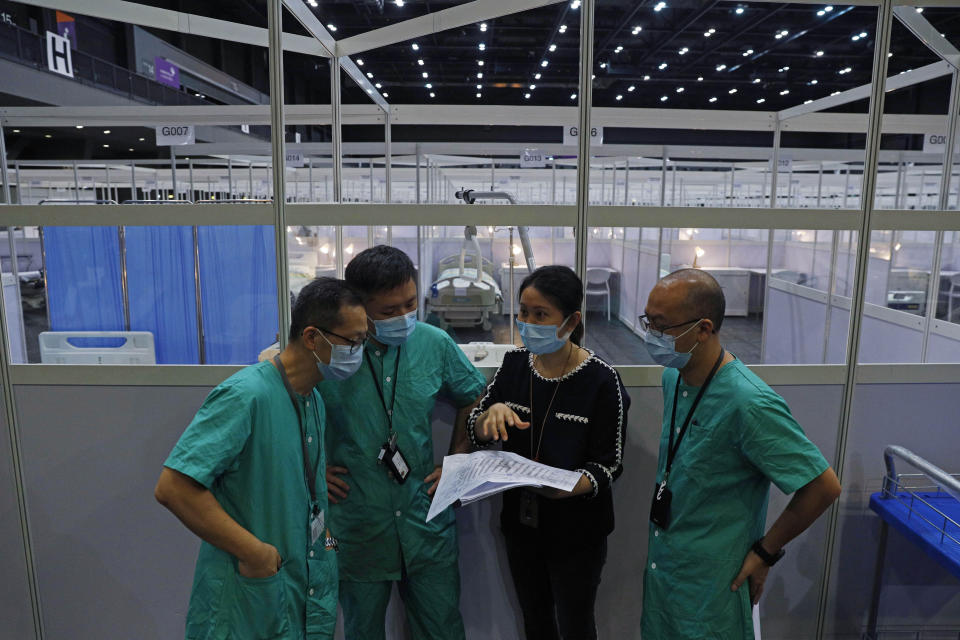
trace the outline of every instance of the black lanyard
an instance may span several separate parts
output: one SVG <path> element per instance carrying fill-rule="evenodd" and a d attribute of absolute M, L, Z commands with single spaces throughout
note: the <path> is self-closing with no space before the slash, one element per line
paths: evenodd
<path fill-rule="evenodd" d="M 398 345 L 395 365 L 395 369 L 393 379 L 393 385 L 391 403 L 389 407 L 386 405 L 385 397 L 376 373 L 374 372 L 372 360 L 366 350 L 364 354 L 368 362 L 369 368 L 380 400 L 389 423 L 389 433 L 393 434 L 393 413 L 394 413 L 397 388 L 399 386 L 398 379 L 399 364 L 401 356 L 401 347 Z"/>
<path fill-rule="evenodd" d="M 674 459 L 689 425 L 693 415 L 698 405 L 718 370 L 722 361 L 725 356 L 725 351 L 721 349 L 721 353 L 697 395 L 687 415 L 678 435 L 676 445 L 674 446 L 675 423 L 677 410 L 680 381 L 681 377 L 679 373 L 675 386 L 669 440 L 668 455 L 663 482 L 665 483 L 672 467 Z"/>
<path fill-rule="evenodd" d="M 297 416 L 300 429 L 304 468 L 305 479 L 307 483 L 311 499 L 312 510 L 315 516 L 319 511 L 316 492 L 316 468 L 311 465 L 306 437 L 306 428 L 303 417 L 300 412 L 295 393 L 286 374 L 285 368 L 278 354 L 273 360 L 277 368 Z M 319 425 L 319 412 L 316 406 L 316 399 L 314 399 L 314 411 L 317 424 Z"/>

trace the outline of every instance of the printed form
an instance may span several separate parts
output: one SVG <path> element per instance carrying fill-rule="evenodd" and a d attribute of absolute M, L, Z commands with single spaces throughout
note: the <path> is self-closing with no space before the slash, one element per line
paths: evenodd
<path fill-rule="evenodd" d="M 557 468 L 538 463 L 513 453 L 501 451 L 479 451 L 474 453 L 446 456 L 443 461 L 443 472 L 426 519 L 428 521 L 459 500 L 462 505 L 517 487 L 525 486 L 540 487 L 550 487 L 566 491 L 573 490 L 580 478 L 582 473 Z"/>

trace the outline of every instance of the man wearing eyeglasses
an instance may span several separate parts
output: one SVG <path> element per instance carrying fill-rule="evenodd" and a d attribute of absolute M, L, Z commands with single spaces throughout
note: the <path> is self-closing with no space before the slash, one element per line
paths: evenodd
<path fill-rule="evenodd" d="M 325 407 L 314 387 L 323 379 L 345 379 L 356 371 L 367 331 L 367 320 L 359 295 L 343 281 L 321 277 L 301 290 L 293 309 L 288 346 L 273 359 L 247 367 L 214 388 L 166 460 L 154 495 L 202 540 L 186 623 L 186 639 L 229 638 L 243 640 L 278 638 L 333 639 L 337 612 L 338 580 L 335 530 L 329 523 L 324 453 Z"/>
<path fill-rule="evenodd" d="M 685 269 L 666 276 L 652 290 L 640 322 L 644 343 L 653 360 L 666 368 L 663 374 L 664 415 L 656 480 L 650 515 L 648 554 L 645 571 L 642 623 L 643 640 L 690 640 L 708 638 L 754 640 L 752 606 L 758 602 L 769 570 L 784 554 L 785 545 L 809 527 L 841 493 L 837 476 L 817 448 L 806 438 L 783 399 L 722 346 L 719 334 L 726 308 L 722 289 L 710 275 L 698 269 Z M 771 527 L 764 532 L 770 482 L 793 499 Z"/>
<path fill-rule="evenodd" d="M 452 508 L 426 523 L 426 516 L 440 476 L 440 467 L 435 465 L 432 416 L 437 396 L 446 395 L 458 409 L 449 450 L 452 454 L 469 451 L 465 427 L 467 415 L 485 389 L 485 380 L 445 331 L 417 321 L 418 298 L 415 268 L 407 255 L 398 249 L 380 244 L 356 255 L 347 266 L 344 278 L 364 296 L 370 336 L 358 375 L 342 382 L 326 381 L 319 386 L 332 424 L 327 433 L 328 462 L 327 477 L 332 520 L 340 540 L 340 597 L 347 640 L 376 640 L 385 638 L 385 614 L 394 583 L 398 585 L 413 640 L 463 640 L 464 629 L 459 609 L 460 585 L 456 525 Z"/>

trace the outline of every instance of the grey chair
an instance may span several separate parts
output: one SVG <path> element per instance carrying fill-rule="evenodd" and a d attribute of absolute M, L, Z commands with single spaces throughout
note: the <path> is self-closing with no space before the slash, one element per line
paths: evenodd
<path fill-rule="evenodd" d="M 606 300 L 606 311 L 607 321 L 610 322 L 611 310 L 611 296 L 609 284 L 610 274 L 609 270 L 602 268 L 588 268 L 586 273 L 587 285 L 585 291 L 585 296 L 605 296 Z"/>

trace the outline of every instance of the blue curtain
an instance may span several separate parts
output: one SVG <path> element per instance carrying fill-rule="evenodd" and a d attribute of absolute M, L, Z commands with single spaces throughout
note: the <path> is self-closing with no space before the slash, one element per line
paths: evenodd
<path fill-rule="evenodd" d="M 196 291 L 194 274 L 193 235 L 191 227 L 126 227 L 126 248 L 131 331 L 150 331 L 154 336 L 157 364 L 199 364 L 199 349 L 197 332 Z"/>
<path fill-rule="evenodd" d="M 44 227 L 44 236 L 48 301 L 51 331 L 123 331 L 124 327 L 120 257 L 118 231 L 116 227 Z M 85 344 L 84 346 L 109 346 L 109 341 L 102 344 Z"/>
<path fill-rule="evenodd" d="M 199 227 L 199 240 L 202 308 L 207 364 L 244 364 L 256 362 L 259 352 L 276 341 L 278 334 L 278 322 L 275 242 L 273 228 L 269 226 Z"/>

